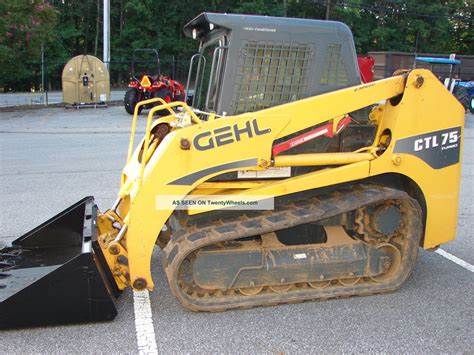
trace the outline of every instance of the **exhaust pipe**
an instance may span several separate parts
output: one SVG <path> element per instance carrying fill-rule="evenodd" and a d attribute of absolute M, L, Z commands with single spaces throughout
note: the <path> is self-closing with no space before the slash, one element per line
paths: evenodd
<path fill-rule="evenodd" d="M 93 197 L 86 197 L 11 243 L 11 247 L 0 249 L 0 329 L 46 325 L 104 321 L 113 320 L 117 314 L 115 300 L 120 292 L 107 265 L 97 240 L 96 218 L 98 210 Z"/>

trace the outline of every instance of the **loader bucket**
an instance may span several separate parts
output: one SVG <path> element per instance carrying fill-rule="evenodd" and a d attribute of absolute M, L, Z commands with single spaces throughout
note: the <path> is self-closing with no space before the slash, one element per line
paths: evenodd
<path fill-rule="evenodd" d="M 119 293 L 97 241 L 96 222 L 97 208 L 92 197 L 86 197 L 34 229 L 12 242 L 12 246 L 0 249 L 0 329 L 19 327 L 112 320 L 118 314 L 114 302 Z"/>

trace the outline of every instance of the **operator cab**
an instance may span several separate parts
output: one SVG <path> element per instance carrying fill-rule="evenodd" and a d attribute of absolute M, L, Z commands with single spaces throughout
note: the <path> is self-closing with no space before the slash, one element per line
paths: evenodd
<path fill-rule="evenodd" d="M 361 80 L 351 30 L 341 22 L 248 15 L 207 13 L 202 13 L 184 26 L 184 32 L 186 36 L 200 41 L 198 53 L 192 56 L 189 71 L 186 90 L 187 96 L 192 96 L 192 106 L 207 111 L 213 111 L 221 115 L 230 115 L 259 110 L 342 88 L 360 84 Z"/>

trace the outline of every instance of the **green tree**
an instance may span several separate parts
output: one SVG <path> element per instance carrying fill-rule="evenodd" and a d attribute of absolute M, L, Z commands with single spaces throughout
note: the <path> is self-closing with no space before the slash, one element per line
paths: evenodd
<path fill-rule="evenodd" d="M 53 7 L 48 3 L 41 0 L 3 0 L 0 4 L 0 13 L 3 14 L 0 20 L 0 86 L 6 89 L 15 86 L 24 89 L 29 89 L 34 85 L 32 78 L 37 74 L 38 68 L 33 68 L 28 64 L 28 60 L 40 58 L 42 44 L 47 44 L 55 39 L 55 34 L 53 30 L 57 17 L 57 13 Z"/>
<path fill-rule="evenodd" d="M 38 77 L 41 43 L 44 43 L 49 74 L 55 84 L 53 88 L 60 88 L 60 78 L 63 66 L 71 57 L 81 54 L 90 54 L 102 57 L 102 0 L 48 0 L 1 0 L 0 9 L 4 15 L 0 19 L 0 86 L 22 89 L 39 84 L 32 79 Z M 171 3 L 164 0 L 111 0 L 111 82 L 126 82 L 133 50 L 137 48 L 154 48 L 159 50 L 163 72 L 170 73 L 172 55 L 183 65 L 198 48 L 198 42 L 184 37 L 182 28 L 185 24 L 203 11 L 271 15 L 325 20 L 328 0 L 197 0 Z M 343 21 L 351 28 L 358 53 L 364 54 L 370 51 L 385 50 L 415 52 L 474 54 L 474 33 L 473 24 L 474 0 L 329 0 L 329 20 Z"/>

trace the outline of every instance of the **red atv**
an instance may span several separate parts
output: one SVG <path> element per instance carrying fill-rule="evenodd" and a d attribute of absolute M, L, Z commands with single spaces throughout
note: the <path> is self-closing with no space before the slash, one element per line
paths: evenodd
<path fill-rule="evenodd" d="M 161 98 L 168 103 L 174 101 L 185 101 L 185 93 L 183 85 L 179 82 L 167 76 L 162 75 L 160 72 L 159 57 L 156 49 L 135 49 L 133 55 L 131 73 L 131 79 L 124 97 L 124 101 L 125 109 L 128 113 L 133 115 L 136 104 L 141 101 L 154 98 Z M 143 52 L 150 52 L 156 56 L 157 66 L 157 74 L 153 75 L 143 74 L 139 80 L 135 75 L 136 53 L 140 51 Z M 159 104 L 150 104 L 139 107 L 138 113 L 142 112 L 142 108 L 149 109 Z M 166 114 L 168 110 L 163 110 L 157 113 L 160 114 Z"/>

